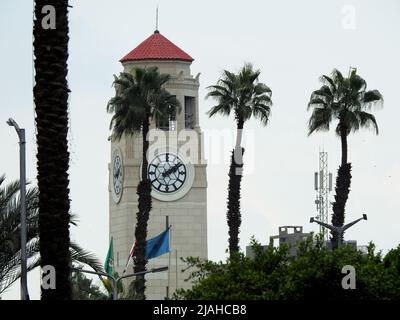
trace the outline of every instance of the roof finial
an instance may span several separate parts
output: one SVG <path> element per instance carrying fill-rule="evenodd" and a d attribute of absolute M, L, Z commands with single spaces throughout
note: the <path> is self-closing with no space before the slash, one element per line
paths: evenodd
<path fill-rule="evenodd" d="M 156 11 L 156 28 L 154 33 L 159 33 L 158 28 L 158 15 L 159 17 L 158 10 L 158 6 L 157 4 Z"/>

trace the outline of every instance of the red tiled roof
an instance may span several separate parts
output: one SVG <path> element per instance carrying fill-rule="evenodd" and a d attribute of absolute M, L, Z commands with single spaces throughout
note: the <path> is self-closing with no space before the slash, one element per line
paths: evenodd
<path fill-rule="evenodd" d="M 145 40 L 134 49 L 121 59 L 120 62 L 132 61 L 141 60 L 175 60 L 192 62 L 194 59 L 181 49 L 174 44 L 169 40 L 162 35 L 156 30 L 152 35 Z"/>

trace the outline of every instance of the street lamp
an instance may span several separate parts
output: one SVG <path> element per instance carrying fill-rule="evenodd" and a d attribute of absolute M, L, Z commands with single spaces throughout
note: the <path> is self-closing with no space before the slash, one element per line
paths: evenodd
<path fill-rule="evenodd" d="M 21 224 L 21 288 L 21 300 L 29 300 L 28 288 L 27 287 L 27 255 L 26 251 L 27 235 L 26 212 L 26 166 L 25 143 L 26 145 L 25 136 L 25 129 L 19 127 L 17 123 L 11 118 L 7 122 L 8 125 L 14 127 L 17 133 L 19 138 L 20 152 L 20 191 L 21 213 L 21 218 L 20 216 Z"/>
<path fill-rule="evenodd" d="M 141 275 L 149 273 L 153 273 L 160 272 L 168 270 L 169 266 L 164 266 L 166 267 L 154 268 L 147 271 L 143 271 L 131 274 L 129 274 L 116 278 L 114 276 L 110 275 L 107 273 L 100 271 L 83 270 L 82 267 L 78 268 L 71 268 L 71 271 L 79 272 L 98 275 L 99 276 L 104 276 L 112 280 L 113 285 L 113 300 L 118 300 L 118 283 L 123 279 L 127 278 Z"/>
<path fill-rule="evenodd" d="M 319 221 L 312 217 L 310 219 L 310 223 L 312 223 L 314 222 L 325 227 L 333 232 L 337 234 L 338 238 L 338 247 L 341 247 L 342 243 L 342 237 L 344 233 L 345 229 L 346 230 L 358 222 L 362 220 L 367 220 L 367 215 L 363 213 L 363 217 L 355 220 L 343 226 L 336 226 L 327 224 Z"/>

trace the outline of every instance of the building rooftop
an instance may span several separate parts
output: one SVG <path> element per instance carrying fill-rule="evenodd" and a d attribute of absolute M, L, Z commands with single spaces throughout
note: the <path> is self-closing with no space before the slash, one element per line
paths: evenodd
<path fill-rule="evenodd" d="M 183 61 L 192 62 L 194 59 L 189 55 L 161 34 L 156 30 L 155 32 L 130 52 L 121 59 L 120 62 L 134 61 L 143 60 L 168 60 Z"/>

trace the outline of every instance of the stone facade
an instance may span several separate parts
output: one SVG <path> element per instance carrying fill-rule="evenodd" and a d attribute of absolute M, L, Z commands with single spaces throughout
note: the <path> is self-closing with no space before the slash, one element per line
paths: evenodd
<path fill-rule="evenodd" d="M 182 273 L 182 269 L 187 266 L 180 259 L 191 255 L 207 259 L 207 187 L 206 164 L 204 160 L 202 136 L 199 124 L 199 110 L 198 99 L 199 75 L 193 77 L 190 72 L 190 62 L 176 61 L 149 60 L 123 62 L 124 71 L 128 72 L 137 67 L 143 67 L 157 66 L 160 73 L 167 73 L 171 75 L 171 79 L 166 85 L 166 89 L 180 101 L 183 111 L 177 115 L 176 122 L 172 130 L 159 130 L 165 138 L 162 143 L 168 146 L 168 141 L 175 144 L 170 151 L 177 150 L 179 155 L 190 158 L 195 170 L 194 182 L 190 190 L 180 199 L 173 201 L 161 201 L 153 198 L 153 208 L 151 212 L 148 227 L 148 238 L 154 237 L 166 229 L 166 215 L 172 228 L 171 233 L 170 244 L 171 252 L 149 261 L 147 268 L 170 266 L 168 271 L 150 274 L 146 275 L 146 293 L 147 299 L 164 299 L 169 291 L 170 297 L 177 288 L 188 288 L 192 285 L 184 280 L 188 277 L 188 272 Z M 109 165 L 110 178 L 109 183 L 109 231 L 114 243 L 115 271 L 121 275 L 134 240 L 134 231 L 136 223 L 137 201 L 136 189 L 140 178 L 140 169 L 142 161 L 142 136 L 125 136 L 119 141 L 111 141 L 111 152 L 117 147 L 121 149 L 123 165 L 123 187 L 122 196 L 119 203 L 115 202 L 111 194 L 112 182 L 112 165 Z M 133 273 L 132 266 L 126 273 Z M 155 123 L 151 123 L 151 129 L 155 129 Z M 125 286 L 129 284 L 127 279 Z"/>

